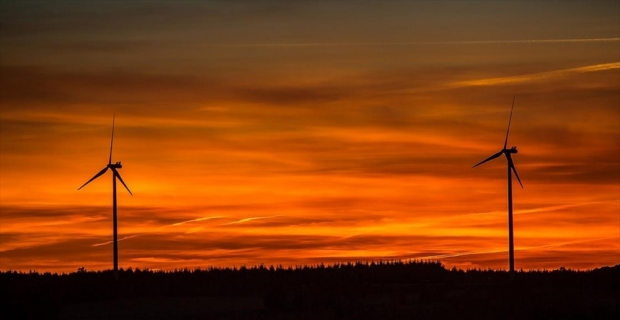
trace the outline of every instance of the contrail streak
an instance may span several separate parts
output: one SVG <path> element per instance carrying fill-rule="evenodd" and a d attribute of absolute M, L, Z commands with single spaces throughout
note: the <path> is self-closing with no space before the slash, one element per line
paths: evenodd
<path fill-rule="evenodd" d="M 203 221 L 208 220 L 223 218 L 226 218 L 223 216 L 211 216 L 209 217 L 203 217 L 185 221 L 180 222 L 165 226 L 164 227 L 171 226 L 177 226 L 182 225 L 187 223 Z M 164 228 L 163 227 L 159 227 L 162 228 Z"/>
<path fill-rule="evenodd" d="M 482 86 L 505 85 L 514 84 L 564 77 L 579 74 L 591 72 L 605 71 L 609 70 L 620 69 L 620 62 L 610 62 L 612 63 L 607 63 L 571 68 L 517 75 L 502 77 L 461 81 L 437 85 L 430 87 L 425 87 L 407 88 L 399 91 L 404 93 L 415 94 L 422 92 L 428 92 L 439 91 L 469 87 Z"/>
<path fill-rule="evenodd" d="M 208 217 L 204 217 L 183 221 L 176 223 L 159 227 L 153 231 L 147 232 L 142 234 L 138 234 L 124 237 L 118 240 L 119 241 L 125 240 L 154 233 L 159 230 L 169 227 L 182 225 L 188 223 L 196 222 L 215 219 L 228 218 L 224 216 L 212 216 Z M 229 223 L 221 224 L 223 226 L 243 223 L 255 220 L 272 218 L 280 216 L 278 215 L 274 216 L 266 216 L 245 218 L 230 222 Z M 203 229 L 202 227 L 198 227 L 189 229 L 185 233 L 187 234 L 196 232 Z M 100 246 L 112 243 L 114 241 L 106 241 L 106 242 L 94 244 L 91 246 Z"/>
<path fill-rule="evenodd" d="M 541 207 L 530 209 L 523 209 L 515 210 L 514 213 L 515 215 L 520 214 L 525 214 L 542 212 L 546 212 L 557 211 L 569 208 L 576 207 L 605 203 L 612 202 L 617 202 L 610 199 L 610 201 L 598 201 L 578 203 L 558 205 L 552 206 Z M 449 220 L 454 217 L 469 216 L 475 216 L 495 214 L 505 214 L 505 211 L 490 211 L 492 212 L 473 213 L 469 213 L 456 216 L 448 217 Z"/>
<path fill-rule="evenodd" d="M 145 235 L 143 234 L 136 234 L 138 235 L 133 235 L 124 237 L 120 239 L 118 239 L 119 242 L 125 240 L 141 236 Z M 91 245 L 94 247 L 97 246 L 100 246 L 112 243 L 114 241 L 112 240 L 101 243 Z"/>
<path fill-rule="evenodd" d="M 611 63 L 608 63 L 572 68 L 535 73 L 513 76 L 475 80 L 457 82 L 447 86 L 450 87 L 483 86 L 500 85 L 525 82 L 545 79 L 549 78 L 565 76 L 573 74 L 602 71 L 616 69 L 620 68 L 620 62 L 615 62 Z"/>
<path fill-rule="evenodd" d="M 440 255 L 435 255 L 420 257 L 413 257 L 416 259 L 437 259 L 457 257 L 463 256 L 474 255 L 486 254 L 491 253 L 498 253 L 507 252 L 507 249 L 492 249 L 490 250 L 465 252 L 444 254 Z M 581 240 L 550 244 L 544 245 L 527 247 L 515 248 L 515 251 L 526 251 L 534 249 L 547 248 L 552 247 L 556 247 L 573 244 L 580 243 L 592 242 L 596 241 L 612 239 L 616 239 L 618 237 L 607 237 L 603 238 L 600 238 Z"/>
<path fill-rule="evenodd" d="M 255 217 L 245 218 L 235 221 L 223 224 L 221 225 L 229 225 L 242 223 L 254 220 L 264 219 L 277 217 L 279 216 L 266 216 L 262 217 Z"/>
<path fill-rule="evenodd" d="M 564 43 L 580 43 L 603 42 L 619 42 L 620 38 L 577 38 L 575 39 L 541 39 L 519 40 L 492 40 L 470 41 L 415 41 L 393 42 L 388 41 L 382 42 L 326 42 L 304 43 L 257 43 L 235 44 L 212 44 L 206 45 L 212 47 L 297 47 L 340 47 L 363 46 L 400 46 L 423 45 L 456 45 L 499 44 L 541 44 Z"/>
<path fill-rule="evenodd" d="M 226 218 L 223 216 L 213 216 L 209 217 L 203 217 L 185 221 L 183 221 L 176 223 L 159 227 L 152 231 L 141 234 L 133 235 L 124 237 L 124 238 L 117 240 L 120 241 L 125 240 L 154 233 L 162 229 L 169 227 L 183 225 L 183 224 L 195 222 L 208 220 L 222 218 Z M 91 246 L 99 246 L 109 244 L 113 242 L 114 241 L 106 241 L 106 242 L 94 244 Z M 189 230 L 198 230 L 200 229 L 194 228 L 193 228 Z M 188 233 L 192 233 L 190 232 L 185 232 Z"/>

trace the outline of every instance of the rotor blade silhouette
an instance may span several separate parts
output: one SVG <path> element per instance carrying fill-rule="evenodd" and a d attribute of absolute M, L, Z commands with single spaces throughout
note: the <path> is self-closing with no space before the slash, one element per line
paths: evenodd
<path fill-rule="evenodd" d="M 120 179 L 119 180 L 127 190 L 130 194 L 130 195 L 134 195 L 132 193 L 127 186 L 121 177 L 117 170 L 113 169 L 112 170 L 116 178 Z"/>
<path fill-rule="evenodd" d="M 518 174 L 514 165 L 514 163 L 512 159 L 510 154 L 506 154 L 508 162 L 508 163 L 510 167 L 514 173 L 522 189 L 524 188 L 522 184 Z"/>
<path fill-rule="evenodd" d="M 478 166 L 488 161 L 492 160 L 501 156 L 502 152 L 503 151 L 500 151 L 495 154 L 480 162 L 472 167 L 473 168 Z"/>
<path fill-rule="evenodd" d="M 513 100 L 512 104 L 511 111 L 509 119 L 509 122 L 505 139 L 505 141 L 503 149 L 506 149 L 507 145 L 507 142 L 510 128 L 512 113 L 513 113 L 514 103 L 516 96 L 513 96 Z"/>
<path fill-rule="evenodd" d="M 114 135 L 114 126 L 115 118 L 115 114 L 114 112 L 113 119 L 113 123 L 112 132 L 111 141 L 109 157 L 109 163 L 107 164 L 111 164 L 112 154 L 113 141 Z"/>
<path fill-rule="evenodd" d="M 80 187 L 77 189 L 79 190 L 85 186 L 89 183 L 105 173 L 108 169 L 108 167 L 106 167 L 99 172 L 93 177 L 85 183 Z"/>

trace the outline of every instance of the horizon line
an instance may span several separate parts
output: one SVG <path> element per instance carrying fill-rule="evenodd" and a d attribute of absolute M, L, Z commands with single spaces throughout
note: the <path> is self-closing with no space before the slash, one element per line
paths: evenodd
<path fill-rule="evenodd" d="M 450 267 L 443 263 L 441 259 L 425 259 L 411 258 L 409 259 L 383 259 L 361 260 L 351 260 L 327 263 L 323 262 L 300 264 L 269 264 L 261 263 L 249 265 L 214 266 L 216 265 L 170 268 L 152 268 L 146 267 L 142 268 L 129 266 L 125 267 L 119 267 L 119 271 L 139 270 L 146 272 L 161 272 L 168 273 L 189 270 L 193 272 L 198 271 L 223 270 L 230 269 L 232 270 L 260 268 L 270 269 L 272 266 L 274 270 L 283 269 L 292 269 L 294 270 L 308 268 L 328 268 L 338 266 L 349 266 L 366 265 L 370 266 L 374 265 L 399 263 L 404 264 L 440 264 L 443 269 L 447 271 L 454 269 L 466 271 L 471 270 L 477 270 L 501 272 L 509 272 L 509 270 L 501 268 L 463 268 L 455 266 Z M 608 264 L 590 268 L 574 268 L 561 266 L 556 268 L 532 268 L 526 269 L 522 268 L 514 271 L 525 273 L 530 272 L 557 271 L 562 270 L 578 272 L 586 272 L 604 268 L 612 268 L 620 266 L 620 262 L 613 264 Z M 8 273 L 12 272 L 21 273 L 48 273 L 60 275 L 68 275 L 76 272 L 80 267 L 74 271 L 50 271 L 34 269 L 28 269 L 28 271 L 22 271 L 26 269 L 0 269 L 0 273 Z M 113 269 L 83 269 L 88 272 L 113 272 Z"/>

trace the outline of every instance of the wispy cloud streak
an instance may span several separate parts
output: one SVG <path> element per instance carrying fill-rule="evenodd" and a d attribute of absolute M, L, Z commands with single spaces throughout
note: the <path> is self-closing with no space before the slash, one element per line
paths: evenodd
<path fill-rule="evenodd" d="M 138 234 L 136 235 L 132 235 L 128 236 L 118 239 L 119 242 L 122 241 L 138 237 L 145 235 L 143 234 Z M 93 247 L 106 245 L 112 243 L 113 241 L 114 240 L 109 240 L 111 241 L 108 241 L 101 243 L 94 244 L 92 245 Z"/>
<path fill-rule="evenodd" d="M 541 80 L 551 78 L 566 76 L 574 74 L 611 70 L 620 68 L 620 62 L 612 62 L 614 63 L 609 63 L 586 66 L 581 67 L 557 70 L 544 72 L 513 76 L 494 78 L 457 82 L 447 87 L 483 86 L 501 85 L 518 83 Z"/>
<path fill-rule="evenodd" d="M 477 40 L 471 41 L 411 41 L 393 42 L 389 41 L 383 42 L 327 42 L 299 43 L 256 43 L 234 44 L 207 44 L 207 46 L 220 47 L 284 47 L 350 47 L 379 46 L 405 46 L 428 45 L 482 45 L 487 44 L 491 45 L 496 44 L 543 44 L 566 43 L 610 42 L 620 42 L 620 38 L 576 38 L 572 39 L 540 39 L 518 40 Z"/>
<path fill-rule="evenodd" d="M 279 216 L 262 216 L 258 217 L 255 217 L 245 218 L 235 221 L 223 224 L 221 225 L 228 225 L 239 224 L 255 220 L 266 219 L 278 217 Z"/>
<path fill-rule="evenodd" d="M 437 255 L 432 255 L 420 257 L 414 257 L 417 259 L 430 259 L 428 260 L 459 257 L 463 256 L 476 255 L 507 252 L 507 249 L 493 249 L 489 250 L 473 251 L 465 252 L 453 253 Z M 604 237 L 602 238 L 598 238 L 582 240 L 557 243 L 542 245 L 538 246 L 522 247 L 516 247 L 514 251 L 528 251 L 538 249 L 557 247 L 565 246 L 573 244 L 585 243 L 599 241 L 603 240 L 618 239 L 615 237 Z"/>
<path fill-rule="evenodd" d="M 216 219 L 225 218 L 224 216 L 211 216 L 207 217 L 204 217 L 188 220 L 172 224 L 163 227 L 174 226 L 179 226 L 181 225 L 190 223 L 203 221 Z"/>

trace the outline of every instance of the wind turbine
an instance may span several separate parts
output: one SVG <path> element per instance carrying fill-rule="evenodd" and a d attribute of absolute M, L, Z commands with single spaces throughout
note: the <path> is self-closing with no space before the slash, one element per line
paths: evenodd
<path fill-rule="evenodd" d="M 110 148 L 109 161 L 105 167 L 89 180 L 81 186 L 78 190 L 82 189 L 85 186 L 89 183 L 102 175 L 107 172 L 109 168 L 112 172 L 113 208 L 113 257 L 114 277 L 118 280 L 118 243 L 117 220 L 117 206 L 116 183 L 117 178 L 128 191 L 130 195 L 133 195 L 125 183 L 117 170 L 118 169 L 122 168 L 121 162 L 112 163 L 112 152 L 114 133 L 114 126 L 115 114 L 113 118 L 112 135 Z"/>
<path fill-rule="evenodd" d="M 514 278 L 514 245 L 513 222 L 512 193 L 512 173 L 513 171 L 522 189 L 523 188 L 522 184 L 513 162 L 511 155 L 518 153 L 516 145 L 507 150 L 507 144 L 515 98 L 513 96 L 513 99 L 510 116 L 503 149 L 484 160 L 476 164 L 472 168 L 476 167 L 484 163 L 497 158 L 504 154 L 507 160 L 508 188 L 508 216 L 509 238 L 509 269 L 510 279 Z"/>

